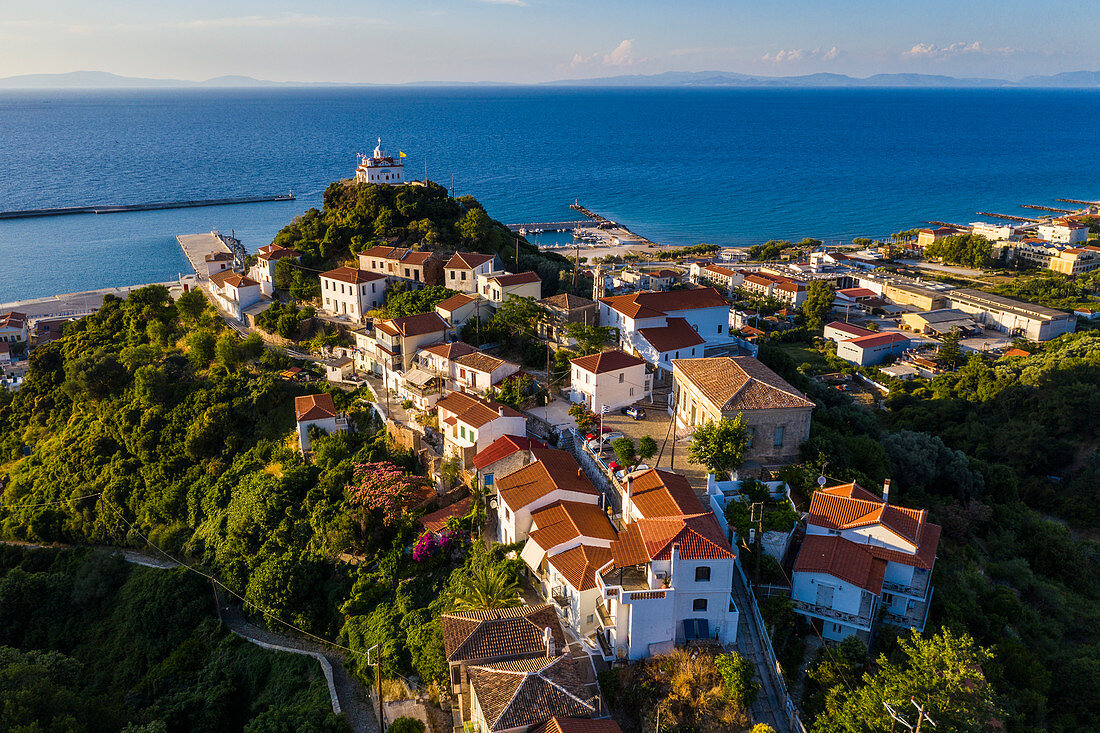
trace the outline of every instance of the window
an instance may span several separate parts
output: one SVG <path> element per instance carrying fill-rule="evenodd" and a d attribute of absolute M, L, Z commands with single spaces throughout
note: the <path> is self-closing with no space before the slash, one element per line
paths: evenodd
<path fill-rule="evenodd" d="M 461 280 L 464 281 L 468 278 L 466 276 L 467 273 L 466 272 L 462 272 L 461 275 Z"/>
<path fill-rule="evenodd" d="M 625 377 L 625 372 L 619 374 L 618 380 L 620 384 L 624 383 Z"/>
<path fill-rule="evenodd" d="M 410 276 L 410 269 L 408 268 L 404 268 L 404 276 L 407 278 L 411 277 Z"/>
<path fill-rule="evenodd" d="M 747 426 L 746 430 L 747 432 L 747 440 L 746 447 L 751 448 L 753 447 L 755 432 L 755 426 Z"/>
<path fill-rule="evenodd" d="M 674 359 L 679 359 L 679 351 L 675 351 Z"/>
<path fill-rule="evenodd" d="M 466 436 L 466 430 L 465 426 L 460 426 L 460 433 L 461 437 L 465 438 Z"/>
<path fill-rule="evenodd" d="M 590 613 L 587 617 L 587 623 L 590 624 L 594 622 L 594 615 Z"/>
<path fill-rule="evenodd" d="M 450 279 L 453 280 L 455 279 L 456 272 L 452 270 L 450 273 Z"/>
<path fill-rule="evenodd" d="M 783 444 L 784 430 L 784 426 L 779 426 L 775 428 L 774 443 L 774 447 L 781 447 Z"/>
<path fill-rule="evenodd" d="M 717 333 L 720 334 L 721 334 L 723 329 L 722 325 L 718 325 L 717 329 Z"/>
<path fill-rule="evenodd" d="M 708 603 L 707 599 L 703 598 L 693 599 L 693 612 L 706 612 Z"/>
<path fill-rule="evenodd" d="M 634 396 L 634 388 L 632 387 L 630 388 L 629 389 L 629 396 Z"/>
<path fill-rule="evenodd" d="M 692 356 L 695 356 L 696 351 L 697 350 L 693 347 L 691 351 Z"/>
<path fill-rule="evenodd" d="M 695 572 L 695 582 L 709 582 L 711 577 L 711 568 L 708 566 L 697 566 Z"/>

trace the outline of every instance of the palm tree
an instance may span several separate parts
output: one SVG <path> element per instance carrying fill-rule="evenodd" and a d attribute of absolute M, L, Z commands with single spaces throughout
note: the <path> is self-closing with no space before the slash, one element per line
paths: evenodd
<path fill-rule="evenodd" d="M 452 593 L 453 610 L 465 611 L 514 607 L 520 605 L 520 586 L 517 580 L 501 566 L 480 562 L 472 566 L 468 575 L 464 576 L 459 585 Z"/>

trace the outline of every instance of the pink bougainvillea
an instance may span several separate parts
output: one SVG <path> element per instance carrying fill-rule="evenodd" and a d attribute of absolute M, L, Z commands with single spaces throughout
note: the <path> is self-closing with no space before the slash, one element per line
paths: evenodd
<path fill-rule="evenodd" d="M 381 510 L 384 525 L 389 526 L 395 523 L 409 502 L 424 485 L 424 478 L 408 475 L 402 468 L 385 461 L 355 464 L 354 482 L 347 487 L 348 499 L 353 506 L 371 510 Z"/>
<path fill-rule="evenodd" d="M 428 559 L 433 555 L 437 548 L 441 546 L 437 541 L 435 535 L 430 531 L 425 531 L 418 539 L 412 554 L 414 560 L 418 562 L 422 562 Z"/>

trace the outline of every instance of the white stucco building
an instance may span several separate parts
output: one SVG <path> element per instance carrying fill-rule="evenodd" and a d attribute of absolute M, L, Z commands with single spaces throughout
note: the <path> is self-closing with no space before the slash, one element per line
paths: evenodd
<path fill-rule="evenodd" d="M 1064 220 L 1054 220 L 1047 224 L 1040 224 L 1037 229 L 1038 236 L 1042 239 L 1051 242 L 1061 244 L 1072 244 L 1087 241 L 1089 232 L 1088 226 L 1074 221 Z"/>
<path fill-rule="evenodd" d="M 598 413 L 605 406 L 612 411 L 650 397 L 652 393 L 652 378 L 647 372 L 647 364 L 645 360 L 617 349 L 571 359 L 571 379 L 570 400 L 575 403 L 582 403 L 590 410 Z"/>
<path fill-rule="evenodd" d="M 350 267 L 338 267 L 320 275 L 322 308 L 325 312 L 335 315 L 346 316 L 355 322 L 361 322 L 367 312 L 380 306 L 384 301 L 387 284 L 386 278 L 381 275 Z"/>
<path fill-rule="evenodd" d="M 482 399 L 460 392 L 454 392 L 437 401 L 439 429 L 444 439 L 444 453 L 449 456 L 459 456 L 464 468 L 471 468 L 474 456 L 504 435 L 526 435 L 526 417 L 510 406 Z"/>
<path fill-rule="evenodd" d="M 294 403 L 297 434 L 301 451 L 306 454 L 310 449 L 309 427 L 314 427 L 330 434 L 347 430 L 348 426 L 346 418 L 337 412 L 331 395 L 327 393 L 321 393 L 296 397 Z"/>
<path fill-rule="evenodd" d="M 497 501 L 497 536 L 500 542 L 508 544 L 527 540 L 533 522 L 532 513 L 557 501 L 567 501 L 597 505 L 600 495 L 572 455 L 564 451 L 547 448 L 532 448 L 531 452 L 536 461 L 504 476 L 498 476 L 495 481 Z"/>
<path fill-rule="evenodd" d="M 248 308 L 261 300 L 262 294 L 261 284 L 250 278 L 231 270 L 226 270 L 215 274 L 210 277 L 210 292 L 219 307 L 234 318 L 243 320 L 243 312 Z"/>
<path fill-rule="evenodd" d="M 883 496 L 876 496 L 854 483 L 831 487 L 814 493 L 807 519 L 807 534 L 796 560 L 792 575 L 792 601 L 795 611 L 807 617 L 827 640 L 841 640 L 853 634 L 867 641 L 880 613 L 885 622 L 896 626 L 923 631 L 933 590 L 931 579 L 941 528 L 927 521 L 927 511 L 904 508 L 888 504 L 888 481 Z"/>
<path fill-rule="evenodd" d="M 28 341 L 28 323 L 27 314 L 13 311 L 4 314 L 0 314 L 0 342 L 7 343 L 22 343 Z"/>
<path fill-rule="evenodd" d="M 535 272 L 530 271 L 516 274 L 501 272 L 497 272 L 485 274 L 480 273 L 476 274 L 477 295 L 498 307 L 510 297 L 523 297 L 538 300 L 542 298 L 541 285 L 541 280 Z"/>
<path fill-rule="evenodd" d="M 381 149 L 381 139 L 379 138 L 372 155 L 357 154 L 357 165 L 355 173 L 355 179 L 357 183 L 365 183 L 389 185 L 398 185 L 404 183 L 404 153 L 399 153 L 398 158 L 394 158 Z"/>
<path fill-rule="evenodd" d="M 275 268 L 279 260 L 289 258 L 297 262 L 302 254 L 294 249 L 281 247 L 272 243 L 260 248 L 257 256 L 257 260 L 250 270 L 249 276 L 260 284 L 263 295 L 270 297 L 274 291 L 274 280 Z"/>
<path fill-rule="evenodd" d="M 444 286 L 462 293 L 473 293 L 477 291 L 477 276 L 502 271 L 502 265 L 499 256 L 472 252 L 457 252 L 447 260 L 444 266 Z"/>

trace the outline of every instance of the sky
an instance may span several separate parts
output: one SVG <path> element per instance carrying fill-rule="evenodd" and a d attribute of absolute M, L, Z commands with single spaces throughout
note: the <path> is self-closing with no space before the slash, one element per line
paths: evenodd
<path fill-rule="evenodd" d="M 0 76 L 94 70 L 129 76 L 199 80 L 231 73 L 276 81 L 400 83 L 418 81 L 492 81 L 530 83 L 562 79 L 683 71 L 718 70 L 772 76 L 827 72 L 864 76 L 876 73 L 910 72 L 1008 78 L 1100 68 L 1100 44 L 1095 43 L 1095 29 L 1100 27 L 1100 3 L 1062 0 L 748 0 L 316 0 L 306 3 L 277 0 L 192 0 L 168 3 L 163 0 L 0 0 Z"/>

